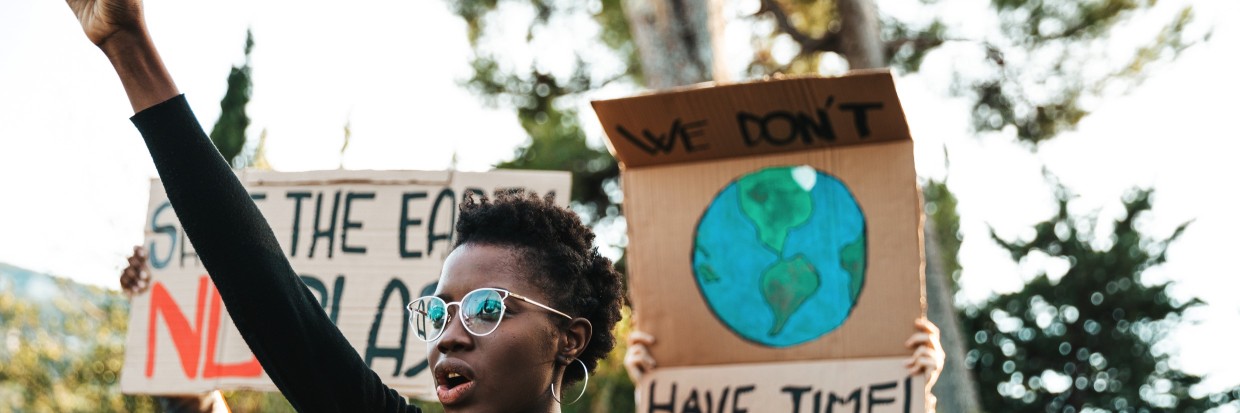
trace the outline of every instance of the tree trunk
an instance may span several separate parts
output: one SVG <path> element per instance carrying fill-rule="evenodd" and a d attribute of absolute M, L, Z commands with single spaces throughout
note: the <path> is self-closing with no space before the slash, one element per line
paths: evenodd
<path fill-rule="evenodd" d="M 946 356 L 944 369 L 932 392 L 938 397 L 938 412 L 969 413 L 981 411 L 975 382 L 963 363 L 966 348 L 948 280 L 948 276 L 942 264 L 944 253 L 936 241 L 934 224 L 927 219 L 924 230 L 926 266 L 925 270 L 927 309 L 927 317 L 941 329 L 941 340 Z M 848 62 L 851 70 L 886 67 L 876 9 L 872 0 L 836 0 L 836 8 L 841 24 L 840 29 L 837 33 L 840 52 Z"/>
<path fill-rule="evenodd" d="M 883 51 L 876 9 L 872 0 L 836 0 L 836 9 L 841 23 L 840 30 L 836 34 L 839 40 L 839 53 L 848 61 L 850 70 L 868 69 L 886 67 L 888 63 L 884 59 Z"/>
<path fill-rule="evenodd" d="M 651 89 L 661 89 L 715 80 L 726 81 L 726 68 L 721 59 L 714 59 L 714 56 L 724 56 L 722 39 L 723 29 L 722 5 L 720 0 L 625 0 L 623 6 L 630 25 L 632 37 L 637 45 L 646 86 Z"/>
<path fill-rule="evenodd" d="M 927 303 L 927 317 L 940 328 L 942 345 L 946 354 L 946 361 L 940 377 L 932 391 L 938 399 L 938 412 L 973 413 L 981 411 L 975 383 L 964 362 L 966 346 L 951 291 L 947 281 L 949 276 L 946 272 L 943 263 L 943 253 L 937 241 L 937 232 L 933 221 L 926 220 L 924 228 L 925 252 L 926 259 L 925 268 Z"/>
<path fill-rule="evenodd" d="M 660 89 L 708 81 L 726 81 L 726 68 L 719 56 L 724 56 L 722 38 L 724 25 L 720 0 L 625 0 L 623 4 L 640 57 L 646 88 Z M 959 323 L 941 262 L 942 252 L 931 236 L 926 236 L 926 252 L 927 262 L 926 277 L 928 316 L 942 331 L 942 340 L 947 356 L 945 369 L 935 388 L 940 412 L 967 413 L 979 411 L 975 385 L 964 365 L 964 350 Z M 842 23 L 837 33 L 839 50 L 853 70 L 886 67 L 877 14 L 873 0 L 836 0 L 836 8 Z M 932 231 L 932 225 L 927 221 L 927 230 Z"/>

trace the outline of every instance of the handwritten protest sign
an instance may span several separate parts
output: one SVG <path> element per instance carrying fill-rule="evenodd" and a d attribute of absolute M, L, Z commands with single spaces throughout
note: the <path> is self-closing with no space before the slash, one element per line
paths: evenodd
<path fill-rule="evenodd" d="M 642 412 L 684 413 L 688 412 L 711 413 L 767 412 L 790 413 L 907 413 L 925 411 L 925 378 L 920 376 L 905 376 L 901 360 L 875 359 L 842 361 L 791 362 L 660 369 L 658 373 L 646 376 L 637 384 L 636 389 Z"/>
<path fill-rule="evenodd" d="M 483 173 L 394 171 L 332 171 L 295 173 L 247 172 L 240 176 L 270 224 L 296 272 L 367 364 L 391 387 L 406 395 L 427 398 L 434 397 L 425 357 L 426 345 L 408 333 L 404 304 L 434 289 L 443 261 L 451 249 L 459 203 L 467 193 L 491 194 L 500 189 L 523 188 L 542 194 L 555 193 L 560 205 L 568 205 L 570 176 L 560 172 L 498 171 Z M 219 296 L 185 236 L 159 181 L 152 184 L 145 242 L 154 278 L 149 292 L 133 298 L 121 382 L 123 393 L 180 394 L 240 388 L 276 391 L 233 325 Z"/>
<path fill-rule="evenodd" d="M 889 72 L 868 72 L 837 78 L 794 78 L 710 87 L 697 87 L 593 103 L 614 154 L 624 165 L 625 208 L 631 245 L 627 251 L 634 324 L 658 338 L 651 351 L 660 365 L 648 383 L 677 383 L 681 396 L 729 384 L 734 391 L 745 382 L 760 383 L 753 400 L 782 400 L 781 389 L 827 385 L 828 391 L 848 392 L 878 383 L 906 383 L 901 359 L 911 354 L 902 344 L 913 332 L 913 321 L 923 313 L 920 207 L 909 131 Z M 670 405 L 650 391 L 639 397 L 639 413 L 708 411 L 679 400 Z M 850 377 L 837 375 L 862 359 L 875 375 Z M 794 411 L 763 402 L 755 412 Z M 913 411 L 920 411 L 923 398 L 907 399 Z M 720 377 L 735 371 L 740 377 Z"/>

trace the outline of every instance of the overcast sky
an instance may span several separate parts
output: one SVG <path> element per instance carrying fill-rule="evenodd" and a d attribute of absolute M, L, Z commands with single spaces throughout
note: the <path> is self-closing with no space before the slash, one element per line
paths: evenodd
<path fill-rule="evenodd" d="M 1041 271 L 1063 273 L 1065 264 L 1043 259 L 1016 264 L 987 237 L 990 226 L 1007 239 L 1031 234 L 1030 225 L 1046 218 L 1055 209 L 1041 174 L 1044 165 L 1081 196 L 1073 211 L 1115 217 L 1121 193 L 1134 186 L 1155 187 L 1154 213 L 1141 226 L 1153 234 L 1166 235 L 1181 222 L 1195 221 L 1171 251 L 1168 264 L 1150 271 L 1151 278 L 1177 281 L 1176 297 L 1200 297 L 1210 306 L 1189 316 L 1199 322 L 1176 333 L 1182 363 L 1190 372 L 1211 373 L 1210 388 L 1240 384 L 1240 357 L 1225 339 L 1240 322 L 1240 269 L 1231 258 L 1240 221 L 1235 212 L 1240 196 L 1230 185 L 1240 174 L 1240 136 L 1231 122 L 1239 115 L 1240 80 L 1231 72 L 1240 66 L 1240 32 L 1232 22 L 1240 13 L 1234 0 L 1197 3 L 1200 21 L 1216 29 L 1211 41 L 1188 50 L 1176 63 L 1156 68 L 1150 80 L 1130 94 L 1105 98 L 1075 132 L 1065 133 L 1033 154 L 1002 133 L 978 137 L 969 132 L 969 103 L 946 95 L 952 56 L 932 54 L 922 74 L 899 78 L 898 86 L 916 140 L 919 175 L 947 178 L 958 197 L 965 240 L 962 251 L 964 298 L 974 301 L 1021 286 L 1021 281 Z M 263 128 L 269 133 L 268 158 L 276 170 L 353 169 L 444 169 L 455 151 L 461 170 L 483 170 L 508 157 L 526 139 L 510 110 L 488 110 L 458 84 L 469 72 L 464 24 L 448 12 L 443 1 L 369 0 L 330 4 L 315 2 L 289 2 L 226 0 L 193 3 L 152 0 L 146 6 L 151 29 L 178 84 L 205 125 L 214 123 L 230 66 L 241 62 L 246 27 L 254 29 L 254 98 L 249 107 L 254 139 Z M 132 110 L 106 59 L 87 40 L 61 0 L 10 0 L 0 2 L 0 261 L 115 289 L 117 274 L 133 244 L 140 244 L 152 165 L 137 133 L 127 119 Z M 339 155 L 345 121 L 351 122 L 353 137 L 344 160 Z M 944 6 L 976 10 L 986 4 L 979 0 L 955 0 Z M 746 56 L 734 53 L 729 64 L 740 68 Z M 944 167 L 943 146 L 950 152 L 950 167 Z M 1166 11 L 1183 2 L 1160 2 Z M 729 42 L 747 38 L 730 31 Z"/>

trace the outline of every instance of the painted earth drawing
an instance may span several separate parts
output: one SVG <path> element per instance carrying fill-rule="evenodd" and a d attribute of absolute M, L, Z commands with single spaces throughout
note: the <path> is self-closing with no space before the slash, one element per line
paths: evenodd
<path fill-rule="evenodd" d="M 865 217 L 848 188 L 837 178 L 808 166 L 767 168 L 741 177 L 724 188 L 703 213 L 697 228 L 692 260 L 697 285 L 716 316 L 735 333 L 748 340 L 771 347 L 788 347 L 814 340 L 838 328 L 850 314 L 864 285 L 867 251 Z"/>

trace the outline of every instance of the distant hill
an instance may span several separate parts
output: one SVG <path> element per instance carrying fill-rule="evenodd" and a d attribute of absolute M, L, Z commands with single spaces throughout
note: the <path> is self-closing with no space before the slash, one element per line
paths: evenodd
<path fill-rule="evenodd" d="M 122 293 L 6 264 L 0 262 L 0 411 L 57 411 L 142 412 L 153 411 L 155 405 L 147 398 L 120 395 L 117 383 L 122 362 L 129 303 Z"/>
<path fill-rule="evenodd" d="M 87 315 L 78 313 L 88 307 L 107 307 L 122 306 L 127 313 L 128 301 L 120 291 L 108 290 L 100 287 L 83 284 L 64 278 L 37 272 L 5 263 L 0 263 L 0 291 L 19 302 L 27 304 L 37 309 L 41 316 L 49 318 L 42 321 L 62 321 L 66 316 Z M 64 304 L 71 304 L 67 308 Z"/>

